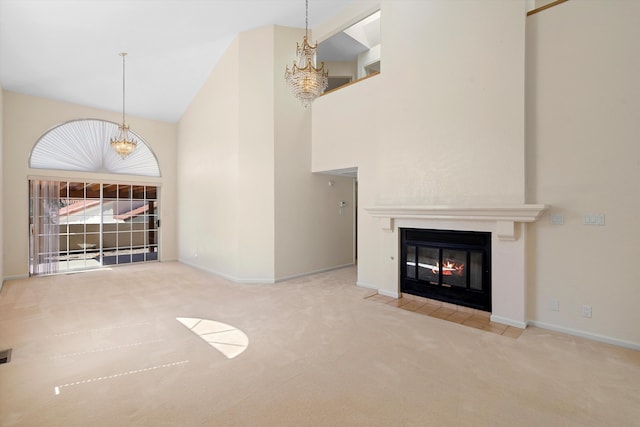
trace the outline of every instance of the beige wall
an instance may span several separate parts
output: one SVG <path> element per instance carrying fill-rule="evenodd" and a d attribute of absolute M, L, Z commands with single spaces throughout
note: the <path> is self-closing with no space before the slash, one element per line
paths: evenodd
<path fill-rule="evenodd" d="M 98 110 L 87 107 L 4 91 L 3 128 L 4 149 L 3 168 L 3 190 L 4 214 L 3 223 L 4 277 L 25 276 L 28 272 L 28 176 L 47 176 L 64 178 L 87 179 L 95 181 L 149 183 L 160 186 L 161 218 L 160 239 L 162 260 L 177 260 L 176 217 L 176 170 L 175 159 L 176 125 L 134 117 L 128 117 L 128 121 L 132 129 L 143 138 L 145 142 L 155 154 L 160 164 L 161 178 L 42 170 L 28 168 L 28 160 L 32 147 L 43 133 L 55 126 L 70 120 L 85 118 L 97 118 L 116 122 L 120 119 L 118 113 Z"/>
<path fill-rule="evenodd" d="M 274 282 L 274 218 L 273 101 L 272 73 L 268 67 L 273 61 L 273 29 L 264 28 L 239 35 L 233 42 L 179 122 L 179 136 L 180 152 L 178 163 L 180 195 L 180 219 L 179 224 L 180 246 L 180 260 L 240 282 Z"/>
<path fill-rule="evenodd" d="M 331 62 L 325 62 L 325 70 L 328 70 L 329 76 L 346 77 L 351 77 L 353 82 L 357 77 L 357 61 L 333 61 Z"/>
<path fill-rule="evenodd" d="M 235 39 L 192 102 L 178 124 L 178 135 L 179 147 L 177 160 L 178 170 L 178 210 L 179 259 L 183 262 L 216 272 L 227 277 L 236 278 L 238 273 L 238 240 L 237 236 L 238 220 L 236 213 L 239 205 L 239 197 L 237 193 L 239 170 L 238 166 L 239 158 L 238 146 L 239 136 L 239 40 Z"/>
<path fill-rule="evenodd" d="M 529 317 L 542 325 L 578 333 L 582 331 L 633 343 L 640 344 L 640 311 L 636 308 L 640 297 L 640 271 L 636 268 L 640 227 L 637 222 L 637 213 L 640 208 L 637 186 L 640 181 L 640 127 L 638 119 L 640 108 L 640 57 L 638 53 L 640 3 L 629 1 L 577 1 L 573 0 L 527 18 L 527 129 L 528 192 L 531 200 L 552 205 L 550 213 L 564 216 L 564 225 L 551 225 L 549 215 L 530 229 Z M 583 225 L 583 216 L 590 213 L 605 214 L 605 226 Z M 582 317 L 582 305 L 592 306 L 592 318 Z M 559 311 L 550 310 L 553 298 L 559 301 Z"/>
<path fill-rule="evenodd" d="M 304 109 L 287 88 L 282 76 L 284 64 L 291 64 L 296 42 L 300 42 L 305 32 L 295 28 L 275 27 L 274 95 L 275 117 L 275 219 L 276 279 L 282 279 L 304 273 L 354 263 L 354 210 L 353 179 L 315 174 L 311 174 L 311 111 Z M 347 205 L 340 210 L 339 201 L 344 201 Z"/>
<path fill-rule="evenodd" d="M 2 166 L 2 169 L 0 171 L 0 290 L 2 286 L 4 275 L 4 263 L 3 236 L 3 189 L 3 174 L 4 167 Z M 3 115 L 3 96 L 4 92 L 0 84 L 0 165 L 4 165 L 3 164 L 3 153 L 4 149 L 3 138 L 3 122 L 4 124 Z"/>
<path fill-rule="evenodd" d="M 383 71 L 380 75 L 327 95 L 316 102 L 313 113 L 313 170 L 318 171 L 358 166 L 359 204 L 361 208 L 380 205 L 422 205 L 523 203 L 524 196 L 524 4 L 506 0 L 492 2 L 460 1 L 394 1 L 382 2 Z M 358 279 L 360 283 L 393 293 L 397 291 L 395 240 L 398 235 L 382 233 L 379 225 L 362 208 L 358 215 Z"/>
<path fill-rule="evenodd" d="M 564 225 L 550 225 L 549 214 L 530 226 L 516 243 L 525 245 L 526 258 L 520 269 L 526 270 L 526 315 L 531 324 L 640 348 L 640 317 L 634 303 L 640 298 L 640 273 L 633 268 L 640 229 L 633 221 L 639 204 L 633 187 L 640 177 L 638 112 L 640 64 L 635 45 L 640 35 L 638 20 L 640 4 L 632 2 L 570 1 L 525 19 L 523 3 L 507 1 L 486 2 L 464 1 L 382 1 L 383 70 L 380 75 L 321 98 L 314 104 L 312 168 L 316 171 L 358 166 L 360 207 L 387 205 L 476 205 L 537 203 L 551 205 L 551 213 L 564 215 Z M 392 294 L 397 291 L 397 271 L 390 267 L 397 256 L 397 233 L 381 233 L 380 224 L 361 209 L 359 213 L 358 283 Z M 605 226 L 583 226 L 583 214 L 598 213 L 606 214 Z M 582 305 L 593 306 L 593 318 L 582 318 Z M 559 300 L 560 311 L 550 311 L 551 299 Z M 593 31 L 594 22 L 601 30 Z"/>
<path fill-rule="evenodd" d="M 535 0 L 534 3 L 535 8 L 539 8 L 547 5 L 557 0 Z"/>
<path fill-rule="evenodd" d="M 296 42 L 302 37 L 302 30 L 271 26 L 239 34 L 179 122 L 179 145 L 178 170 L 180 194 L 179 247 L 182 261 L 219 274 L 240 282 L 271 282 L 284 278 L 353 263 L 353 222 L 347 208 L 340 217 L 337 203 L 344 198 L 351 208 L 353 200 L 350 180 L 339 179 L 332 193 L 328 192 L 327 177 L 312 175 L 310 168 L 310 144 L 309 115 L 289 93 L 283 83 L 284 66 L 293 60 Z"/>
<path fill-rule="evenodd" d="M 275 193 L 274 174 L 275 160 L 274 85 L 274 27 L 265 27 L 240 34 L 239 76 L 239 107 L 240 105 L 238 208 L 236 214 L 239 220 L 238 236 L 241 249 L 237 256 L 239 264 L 238 279 L 245 281 L 273 281 L 275 273 L 274 223 L 275 219 Z"/>

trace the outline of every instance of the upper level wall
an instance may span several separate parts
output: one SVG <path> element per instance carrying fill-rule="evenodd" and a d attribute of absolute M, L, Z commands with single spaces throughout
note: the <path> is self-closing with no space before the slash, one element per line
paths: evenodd
<path fill-rule="evenodd" d="M 376 180 L 370 204 L 416 204 L 523 203 L 524 196 L 524 4 L 507 0 L 490 2 L 464 1 L 438 1 L 420 2 L 395 0 L 382 2 L 382 69 L 380 75 L 320 98 L 313 106 L 313 169 L 320 170 L 365 165 L 374 167 Z"/>
<path fill-rule="evenodd" d="M 508 0 L 486 2 L 434 0 L 425 2 L 394 0 L 381 2 L 381 74 L 323 96 L 314 103 L 312 129 L 312 168 L 316 171 L 358 167 L 359 206 L 394 205 L 479 205 L 523 203 L 525 198 L 524 137 L 524 85 L 525 3 Z M 358 282 L 392 293 L 397 293 L 397 284 L 393 236 L 382 235 L 378 222 L 361 209 L 358 215 Z M 342 16 L 347 26 L 359 12 L 360 18 L 373 11 L 350 10 L 351 16 Z"/>
<path fill-rule="evenodd" d="M 275 243 L 276 265 L 275 274 L 277 280 L 334 267 L 353 263 L 353 217 L 354 213 L 353 192 L 353 179 L 315 174 L 311 174 L 311 111 L 304 108 L 287 87 L 282 75 L 285 64 L 291 64 L 291 59 L 295 52 L 295 47 L 302 39 L 305 31 L 301 29 L 275 26 L 275 71 L 274 76 L 275 98 Z M 340 201 L 347 203 L 345 207 L 339 208 Z M 333 185 L 327 185 L 331 179 Z"/>
<path fill-rule="evenodd" d="M 349 209 L 353 209 L 351 183 L 346 180 L 339 190 L 335 189 L 328 194 L 327 177 L 312 175 L 310 164 L 310 112 L 302 107 L 285 86 L 283 75 L 285 66 L 295 57 L 295 48 L 304 33 L 302 29 L 268 26 L 241 33 L 229 48 L 179 123 L 180 259 L 186 262 L 242 282 L 269 282 L 353 262 L 352 216 L 339 216 L 338 200 L 348 200 Z"/>
<path fill-rule="evenodd" d="M 330 77 L 334 76 L 339 77 L 351 77 L 352 81 L 357 79 L 357 61 L 346 62 L 348 61 L 336 61 L 334 62 L 325 62 L 325 68 L 328 72 Z"/>

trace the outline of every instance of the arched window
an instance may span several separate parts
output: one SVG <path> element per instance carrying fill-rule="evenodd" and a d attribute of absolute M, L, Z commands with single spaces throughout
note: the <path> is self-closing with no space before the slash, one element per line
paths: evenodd
<path fill-rule="evenodd" d="M 130 131 L 129 135 L 137 142 L 137 149 L 124 160 L 110 147 L 110 138 L 117 135 L 118 125 L 112 122 L 95 119 L 81 119 L 64 123 L 51 129 L 41 136 L 32 150 L 29 161 L 29 168 L 121 174 L 160 177 L 160 171 L 158 162 L 154 154 L 138 135 Z"/>
<path fill-rule="evenodd" d="M 159 197 L 160 186 L 153 184 L 129 183 L 87 179 L 32 178 L 30 182 L 30 265 L 29 270 L 31 275 L 56 273 L 60 271 L 96 268 L 100 266 L 158 260 L 160 247 L 158 236 L 160 220 Z M 136 150 L 124 159 L 117 154 L 110 145 L 110 139 L 118 133 L 118 125 L 108 121 L 92 119 L 82 119 L 68 122 L 54 127 L 39 138 L 32 150 L 29 160 L 29 168 L 159 177 L 160 171 L 156 157 L 142 139 L 133 132 L 128 133 L 137 143 Z"/>

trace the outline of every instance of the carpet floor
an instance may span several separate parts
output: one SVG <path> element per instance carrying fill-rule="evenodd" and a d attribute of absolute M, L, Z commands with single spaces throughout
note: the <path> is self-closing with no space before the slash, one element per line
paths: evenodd
<path fill-rule="evenodd" d="M 0 426 L 636 426 L 640 425 L 640 352 L 529 327 L 516 339 L 367 300 L 373 291 L 355 286 L 355 268 L 346 268 L 269 285 L 240 285 L 176 262 L 156 262 L 88 272 L 7 281 L 0 293 L 0 349 L 13 348 L 11 362 L 0 365 Z"/>

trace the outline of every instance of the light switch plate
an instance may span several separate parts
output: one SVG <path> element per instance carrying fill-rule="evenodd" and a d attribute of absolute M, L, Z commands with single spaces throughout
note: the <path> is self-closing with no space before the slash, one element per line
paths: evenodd
<path fill-rule="evenodd" d="M 588 213 L 583 215 L 583 224 L 586 225 L 605 225 L 605 215 L 601 213 Z"/>
<path fill-rule="evenodd" d="M 551 214 L 550 219 L 552 225 L 560 225 L 564 224 L 564 216 L 561 214 Z"/>

